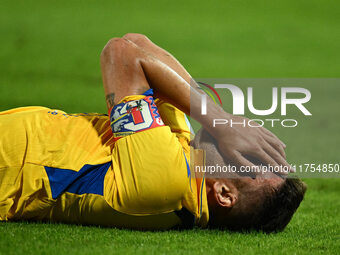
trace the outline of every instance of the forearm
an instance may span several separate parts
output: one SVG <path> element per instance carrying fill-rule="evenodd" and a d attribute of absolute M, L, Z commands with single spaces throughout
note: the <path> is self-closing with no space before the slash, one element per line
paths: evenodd
<path fill-rule="evenodd" d="M 207 99 L 207 111 L 210 114 L 204 115 L 201 114 L 201 95 L 203 92 L 196 88 L 189 85 L 189 83 L 176 72 L 160 61 L 149 57 L 141 60 L 141 64 L 146 77 L 150 85 L 160 97 L 171 103 L 188 115 L 189 115 L 200 123 L 209 133 L 216 138 L 219 134 L 219 133 L 213 130 L 213 119 L 220 118 L 229 118 L 232 116 L 227 113 L 220 107 L 215 105 L 211 100 Z"/>
<path fill-rule="evenodd" d="M 146 52 L 155 58 L 159 60 L 165 64 L 173 70 L 179 75 L 188 83 L 192 86 L 197 86 L 189 73 L 184 67 L 171 53 L 152 42 L 147 36 L 140 34 L 133 33 L 129 33 L 123 36 L 123 38 L 132 42 Z"/>

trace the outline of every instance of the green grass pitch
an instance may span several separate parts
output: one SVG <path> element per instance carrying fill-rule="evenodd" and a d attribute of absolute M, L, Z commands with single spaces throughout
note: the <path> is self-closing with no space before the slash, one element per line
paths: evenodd
<path fill-rule="evenodd" d="M 0 110 L 29 105 L 40 105 L 72 112 L 106 112 L 99 63 L 99 53 L 108 39 L 130 32 L 143 33 L 178 57 L 195 77 L 300 77 L 317 78 L 338 77 L 340 68 L 340 17 L 339 12 L 340 4 L 335 1 L 302 0 L 272 1 L 216 1 L 71 1 L 14 1 L 2 0 L 0 6 Z M 305 179 L 309 187 L 304 201 L 293 219 L 284 232 L 276 234 L 249 233 L 245 234 L 195 229 L 190 231 L 143 232 L 86 226 L 36 223 L 0 223 L 0 254 L 192 254 L 340 254 L 340 179 Z M 297 135 L 278 128 L 277 133 L 287 144 L 287 154 L 290 161 L 310 161 L 339 163 L 339 101 L 340 87 L 321 86 L 312 88 L 313 118 L 296 130 Z"/>

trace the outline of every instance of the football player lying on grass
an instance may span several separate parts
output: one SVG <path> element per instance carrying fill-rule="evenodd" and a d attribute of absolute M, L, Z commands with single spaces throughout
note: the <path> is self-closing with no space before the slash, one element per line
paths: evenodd
<path fill-rule="evenodd" d="M 212 175 L 202 176 L 195 173 L 195 159 L 190 160 L 190 147 L 193 155 L 205 150 L 207 165 L 225 165 L 231 163 L 239 168 L 243 166 L 253 167 L 257 161 L 270 166 L 290 167 L 285 158 L 285 145 L 274 135 L 264 128 L 219 125 L 213 128 L 212 120 L 216 118 L 240 120 L 244 118 L 233 116 L 208 100 L 207 108 L 209 115 L 200 115 L 201 90 L 189 85 L 191 77 L 179 62 L 170 54 L 154 44 L 145 36 L 137 34 L 128 34 L 121 38 L 110 39 L 101 54 L 101 62 L 103 81 L 109 115 L 101 114 L 71 114 L 42 107 L 26 107 L 0 112 L 0 221 L 34 220 L 86 224 L 147 230 L 201 227 L 225 228 L 235 230 L 262 230 L 268 232 L 283 230 L 302 201 L 306 187 L 299 179 L 285 178 L 284 173 L 256 173 L 251 176 L 232 175 L 222 178 Z M 184 113 L 202 123 L 203 128 L 196 136 L 190 145 L 190 131 L 186 123 Z"/>

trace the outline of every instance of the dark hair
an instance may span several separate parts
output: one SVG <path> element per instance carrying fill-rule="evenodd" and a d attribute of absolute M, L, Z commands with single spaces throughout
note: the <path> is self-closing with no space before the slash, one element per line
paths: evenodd
<path fill-rule="evenodd" d="M 299 179 L 293 178 L 287 178 L 281 186 L 274 192 L 273 196 L 269 196 L 265 199 L 262 210 L 258 213 L 257 218 L 258 220 L 254 222 L 253 227 L 258 230 L 261 230 L 265 232 L 275 232 L 282 231 L 290 221 L 293 215 L 299 206 L 304 197 L 305 192 L 307 188 L 305 184 Z"/>
<path fill-rule="evenodd" d="M 251 230 L 262 231 L 267 233 L 274 232 L 281 232 L 287 225 L 303 199 L 307 186 L 300 179 L 294 178 L 287 178 L 273 194 L 267 195 L 260 209 L 254 211 L 245 219 L 235 219 L 232 224 L 227 223 L 224 227 L 231 230 L 238 231 L 247 231 Z"/>

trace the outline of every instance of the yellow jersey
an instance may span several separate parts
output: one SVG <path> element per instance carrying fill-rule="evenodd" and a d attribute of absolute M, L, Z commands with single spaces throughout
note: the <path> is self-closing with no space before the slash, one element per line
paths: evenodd
<path fill-rule="evenodd" d="M 208 209 L 204 178 L 195 178 L 195 174 L 190 165 L 190 131 L 186 123 L 184 114 L 172 105 L 156 99 L 155 103 L 164 124 L 153 128 L 146 128 L 139 132 L 122 135 L 117 139 L 110 127 L 112 123 L 108 115 L 94 113 L 68 114 L 60 110 L 55 110 L 42 107 L 26 107 L 0 112 L 0 221 L 31 220 L 44 220 L 56 222 L 88 224 L 137 229 L 168 229 L 174 227 L 190 228 L 196 225 L 204 227 L 208 224 Z M 145 98 L 146 95 L 127 96 L 121 101 L 121 105 Z M 142 121 L 145 116 L 137 116 L 134 121 Z"/>

